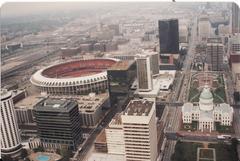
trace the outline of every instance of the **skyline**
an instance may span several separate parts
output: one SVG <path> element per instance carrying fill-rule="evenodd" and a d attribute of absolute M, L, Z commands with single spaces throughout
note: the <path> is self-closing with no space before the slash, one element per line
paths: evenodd
<path fill-rule="evenodd" d="M 240 9 L 233 3 L 225 2 L 221 3 L 123 2 L 101 2 L 42 3 L 9 3 L 1 9 L 1 116 L 4 120 L 1 133 L 1 153 L 4 161 L 139 161 L 235 161 L 240 160 Z"/>

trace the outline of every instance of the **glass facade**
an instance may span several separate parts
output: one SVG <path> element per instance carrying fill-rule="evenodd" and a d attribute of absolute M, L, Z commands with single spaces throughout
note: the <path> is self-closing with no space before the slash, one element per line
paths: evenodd
<path fill-rule="evenodd" d="M 172 19 L 168 20 L 160 20 L 158 21 L 159 33 L 160 52 L 161 53 L 165 53 L 178 54 L 179 52 L 179 35 L 178 20 L 176 19 Z"/>

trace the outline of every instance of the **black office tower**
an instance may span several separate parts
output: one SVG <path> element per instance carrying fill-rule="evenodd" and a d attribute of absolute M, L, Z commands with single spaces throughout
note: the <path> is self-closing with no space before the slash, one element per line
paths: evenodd
<path fill-rule="evenodd" d="M 159 32 L 159 40 L 160 50 L 160 54 L 178 54 L 179 52 L 179 34 L 178 19 L 169 19 L 167 20 L 159 20 L 158 24 Z"/>
<path fill-rule="evenodd" d="M 107 70 L 108 79 L 109 87 L 109 91 L 111 106 L 117 106 L 124 107 L 124 104 L 128 103 L 129 97 L 131 95 L 131 91 L 130 89 L 136 77 L 136 65 L 135 61 L 130 61 L 124 60 L 126 61 L 120 61 Z"/>
<path fill-rule="evenodd" d="M 82 140 L 80 125 L 80 117 L 79 113 L 78 104 L 76 101 L 61 99 L 54 99 L 48 98 L 43 100 L 36 104 L 34 108 L 34 112 L 36 120 L 38 132 L 41 142 L 46 149 L 59 149 L 63 147 L 67 147 L 68 149 L 75 150 Z"/>

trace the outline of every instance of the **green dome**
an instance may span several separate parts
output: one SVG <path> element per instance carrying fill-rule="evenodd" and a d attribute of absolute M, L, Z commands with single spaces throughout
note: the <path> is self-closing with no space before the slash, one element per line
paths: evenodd
<path fill-rule="evenodd" d="M 204 87 L 202 92 L 200 96 L 201 99 L 213 99 L 213 96 L 210 90 L 210 88 L 206 87 Z"/>

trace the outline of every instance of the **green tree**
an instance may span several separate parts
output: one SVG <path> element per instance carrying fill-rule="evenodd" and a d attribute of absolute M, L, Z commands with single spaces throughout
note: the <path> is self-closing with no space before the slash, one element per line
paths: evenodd
<path fill-rule="evenodd" d="M 7 155 L 3 155 L 1 159 L 3 160 L 1 161 L 14 161 L 11 157 Z"/>
<path fill-rule="evenodd" d="M 42 146 L 38 146 L 38 147 L 33 149 L 33 150 L 35 153 L 38 152 L 44 152 L 45 151 L 43 147 Z"/>
<path fill-rule="evenodd" d="M 68 149 L 66 148 L 68 147 L 65 147 L 60 150 L 60 151 L 62 158 L 63 156 L 62 161 L 69 161 L 70 159 L 73 155 L 72 151 Z"/>

